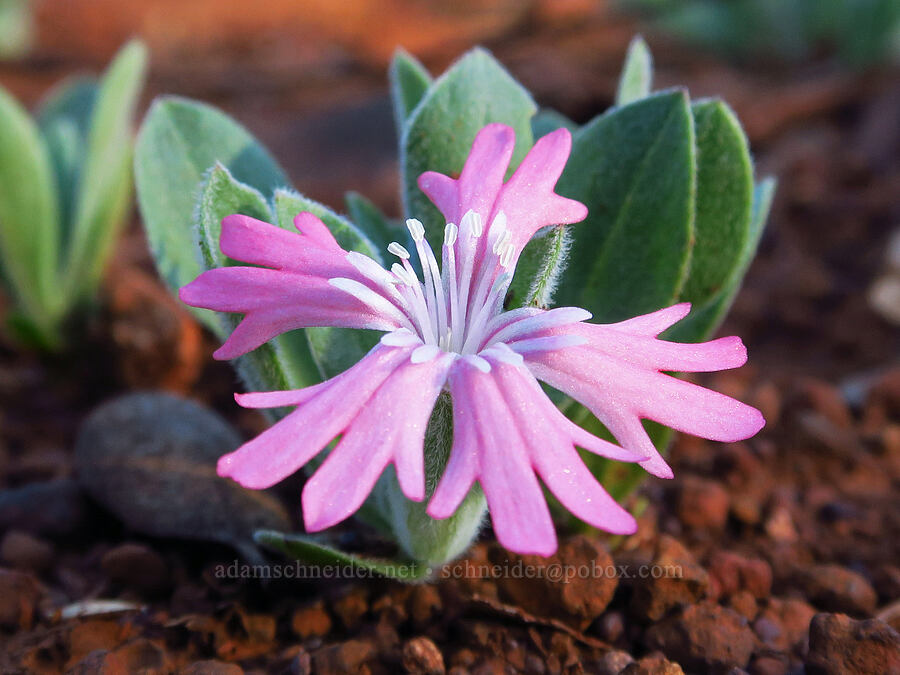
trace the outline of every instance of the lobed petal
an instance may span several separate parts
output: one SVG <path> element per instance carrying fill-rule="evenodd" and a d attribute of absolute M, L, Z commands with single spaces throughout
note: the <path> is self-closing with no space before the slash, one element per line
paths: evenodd
<path fill-rule="evenodd" d="M 497 537 L 503 546 L 518 553 L 548 555 L 556 550 L 556 536 L 537 476 L 541 477 L 553 493 L 575 514 L 596 526 L 617 533 L 629 533 L 635 530 L 635 520 L 615 502 L 596 481 L 582 461 L 575 448 L 576 442 L 607 456 L 626 461 L 637 461 L 644 458 L 591 435 L 569 422 L 547 397 L 529 371 L 511 358 L 504 358 L 502 343 L 480 355 L 490 363 L 490 372 L 486 373 L 462 358 L 451 371 L 449 382 L 454 404 L 454 442 L 447 468 L 428 506 L 428 513 L 437 519 L 451 516 L 477 479 L 486 497 Z"/>
<path fill-rule="evenodd" d="M 302 495 L 304 519 L 307 531 L 319 531 L 340 522 L 356 511 L 366 499 L 386 466 L 393 462 L 401 489 L 410 500 L 421 501 L 425 495 L 423 444 L 428 423 L 437 398 L 445 382 L 452 358 L 446 354 L 442 357 L 420 364 L 402 363 L 383 383 L 348 427 L 343 437 L 322 465 L 307 482 Z"/>
<path fill-rule="evenodd" d="M 246 315 L 215 355 L 219 359 L 231 359 L 253 350 L 280 334 L 299 328 L 329 326 L 390 331 L 407 324 L 405 313 L 399 308 L 396 292 L 365 275 L 367 267 L 340 247 L 324 223 L 312 213 L 301 213 L 295 219 L 297 233 L 242 215 L 232 215 L 223 219 L 220 243 L 223 253 L 236 260 L 263 267 L 224 267 L 206 271 L 179 291 L 180 300 L 191 306 Z M 330 283 L 336 279 L 359 290 L 349 294 L 340 284 Z"/>
<path fill-rule="evenodd" d="M 263 402 L 265 396 L 280 405 L 292 394 L 302 403 L 296 410 L 255 438 L 220 459 L 218 463 L 219 475 L 232 478 L 245 487 L 258 489 L 270 487 L 298 470 L 322 450 L 350 425 L 380 386 L 403 361 L 408 359 L 410 350 L 385 347 L 378 344 L 357 364 L 343 373 L 323 383 L 314 386 L 312 395 L 297 391 L 247 395 L 250 404 Z"/>
<path fill-rule="evenodd" d="M 746 361 L 746 351 L 739 338 L 731 337 L 698 344 L 680 344 L 657 340 L 653 336 L 685 314 L 685 304 L 621 323 L 611 325 L 575 324 L 542 330 L 510 343 L 510 348 L 521 353 L 535 376 L 584 404 L 602 422 L 624 447 L 648 458 L 641 465 L 657 476 L 671 478 L 672 471 L 655 449 L 640 420 L 651 419 L 674 429 L 713 440 L 730 442 L 750 437 L 759 431 L 765 423 L 759 410 L 724 395 L 660 372 L 664 370 L 695 372 L 720 370 L 740 366 Z M 567 336 L 580 337 L 585 343 L 553 351 L 532 349 L 531 344 L 539 340 L 562 339 Z"/>

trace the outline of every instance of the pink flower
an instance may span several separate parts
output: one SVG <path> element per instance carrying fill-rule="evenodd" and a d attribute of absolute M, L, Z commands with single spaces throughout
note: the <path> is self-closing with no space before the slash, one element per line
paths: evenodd
<path fill-rule="evenodd" d="M 502 182 L 515 145 L 511 128 L 493 123 L 480 131 L 459 179 L 427 171 L 418 183 L 447 219 L 440 268 L 419 220 L 406 221 L 425 277 L 420 282 L 407 250 L 396 242 L 387 249 L 399 259 L 388 271 L 370 257 L 341 249 L 325 225 L 309 212 L 295 217 L 296 233 L 237 214 L 223 219 L 221 252 L 255 267 L 228 267 L 207 271 L 181 290 L 181 299 L 191 306 L 245 314 L 241 322 L 215 356 L 226 360 L 253 350 L 278 334 L 301 327 L 337 326 L 384 331 L 383 339 L 359 363 L 331 380 L 300 390 L 236 395 L 241 406 L 256 408 L 297 406 L 296 410 L 265 432 L 220 460 L 217 471 L 250 488 L 267 488 L 295 472 L 341 435 L 340 441 L 305 486 L 302 497 L 306 530 L 318 531 L 344 520 L 359 508 L 386 467 L 393 463 L 402 492 L 416 502 L 426 498 L 423 449 L 426 427 L 438 395 L 448 389 L 453 401 L 454 440 L 448 465 L 426 509 L 437 520 L 451 516 L 477 480 L 483 488 L 498 539 L 508 550 L 549 556 L 556 548 L 556 535 L 538 477 L 573 514 L 593 525 L 614 533 L 633 533 L 637 523 L 601 487 L 581 460 L 575 446 L 614 460 L 637 462 L 656 476 L 672 477 L 671 470 L 649 440 L 640 421 L 644 417 L 704 438 L 732 442 L 752 436 L 765 424 L 759 411 L 720 394 L 667 375 L 660 371 L 714 371 L 742 366 L 747 354 L 739 338 L 728 337 L 701 344 L 679 344 L 657 340 L 657 335 L 689 313 L 686 303 L 613 325 L 590 324 L 588 311 L 572 308 L 503 310 L 503 301 L 522 248 L 541 227 L 584 220 L 586 207 L 553 192 L 571 149 L 571 135 L 563 128 L 539 139 L 507 183 Z M 567 419 L 542 391 L 539 379 L 584 403 L 618 439 L 620 446 L 593 436 Z"/>

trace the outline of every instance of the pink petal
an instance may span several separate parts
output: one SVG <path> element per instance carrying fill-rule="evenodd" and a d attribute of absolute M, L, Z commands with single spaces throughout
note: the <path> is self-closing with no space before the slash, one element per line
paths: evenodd
<path fill-rule="evenodd" d="M 492 374 L 486 374 L 463 360 L 459 360 L 450 375 L 450 389 L 454 404 L 454 431 L 460 429 L 463 436 L 474 440 L 479 453 L 481 470 L 478 476 L 487 500 L 497 538 L 506 549 L 521 553 L 549 556 L 556 550 L 556 538 L 553 524 L 540 487 L 522 444 L 522 436 Z M 459 447 L 455 437 L 451 456 L 460 450 L 466 452 L 466 448 Z"/>
<path fill-rule="evenodd" d="M 294 219 L 299 232 L 291 232 L 243 215 L 232 215 L 223 219 L 220 243 L 223 253 L 236 260 L 266 267 L 224 267 L 207 271 L 180 290 L 179 297 L 188 305 L 219 311 L 245 314 L 244 318 L 214 356 L 219 359 L 231 359 L 253 350 L 278 335 L 299 328 L 328 326 L 391 331 L 406 323 L 404 315 L 390 296 L 392 289 L 385 289 L 363 275 L 348 259 L 348 253 L 339 246 L 324 223 L 311 213 L 301 213 Z M 344 280 L 343 284 L 355 285 L 380 303 L 375 305 L 343 290 L 337 282 L 330 279 Z"/>
<path fill-rule="evenodd" d="M 583 403 L 608 428 L 624 447 L 650 458 L 641 465 L 656 475 L 671 477 L 671 470 L 655 450 L 641 423 L 642 418 L 651 419 L 678 430 L 714 440 L 733 441 L 751 437 L 765 424 L 759 411 L 724 395 L 664 374 L 659 370 L 711 371 L 740 366 L 747 357 L 740 339 L 729 338 L 693 345 L 670 343 L 647 337 L 667 327 L 684 312 L 682 305 L 624 323 L 608 326 L 588 324 L 577 324 L 546 330 L 530 337 L 576 335 L 588 340 L 585 344 L 552 351 L 522 351 L 528 366 L 537 377 Z M 515 341 L 509 347 L 516 349 Z"/>
<path fill-rule="evenodd" d="M 218 467 L 219 475 L 232 478 L 245 487 L 257 489 L 269 487 L 295 472 L 322 450 L 331 440 L 348 426 L 375 392 L 401 362 L 409 358 L 410 349 L 396 349 L 378 345 L 358 363 L 347 371 L 315 387 L 315 395 L 308 398 L 300 392 L 296 392 L 303 405 L 254 439 L 219 459 Z M 284 400 L 273 396 L 278 404 Z"/>
<path fill-rule="evenodd" d="M 577 515 L 598 527 L 617 533 L 634 532 L 635 520 L 613 501 L 596 481 L 582 461 L 575 448 L 576 442 L 604 455 L 627 461 L 635 461 L 643 458 L 589 434 L 566 419 L 552 403 L 526 368 L 504 358 L 502 345 L 481 353 L 490 362 L 491 370 L 487 374 L 465 359 L 458 360 L 449 377 L 454 413 L 454 442 L 447 468 L 428 506 L 428 513 L 435 518 L 449 517 L 456 510 L 475 480 L 479 481 L 485 493 L 497 537 L 506 548 L 521 553 L 549 555 L 556 549 L 556 537 L 535 471 L 543 478 L 551 490 Z"/>
<path fill-rule="evenodd" d="M 511 127 L 496 123 L 487 125 L 478 132 L 459 178 L 455 180 L 435 172 L 425 172 L 418 179 L 419 187 L 441 211 L 447 222 L 459 224 L 462 217 L 468 210 L 473 210 L 486 221 L 496 200 L 514 149 L 515 135 Z"/>
<path fill-rule="evenodd" d="M 397 327 L 396 321 L 375 313 L 371 308 L 354 297 L 332 286 L 325 279 L 296 273 L 256 267 L 227 267 L 208 270 L 180 290 L 179 296 L 186 304 L 224 312 L 242 313 L 246 316 L 214 356 L 219 359 L 230 359 L 253 350 L 278 335 L 299 328 L 318 326 L 337 326 L 366 329 L 391 330 Z"/>
<path fill-rule="evenodd" d="M 526 244 L 539 229 L 548 225 L 567 224 L 579 222 L 587 216 L 587 208 L 579 202 L 554 194 L 554 188 L 564 168 L 570 154 L 572 141 L 571 134 L 567 129 L 561 128 L 538 140 L 507 183 L 503 187 L 494 208 L 494 214 L 503 211 L 506 215 L 517 257 Z"/>
<path fill-rule="evenodd" d="M 220 248 L 227 257 L 246 263 L 301 273 L 306 275 L 332 277 L 345 276 L 352 268 L 346 261 L 346 254 L 328 233 L 329 241 L 320 231 L 324 228 L 327 232 L 327 227 L 313 214 L 299 214 L 295 222 L 312 234 L 307 236 L 240 214 L 230 215 L 223 219 L 220 240 Z"/>
<path fill-rule="evenodd" d="M 402 492 L 410 499 L 421 502 L 425 495 L 423 444 L 428 423 L 436 400 L 444 384 L 452 358 L 445 356 L 420 364 L 403 363 L 389 376 L 352 422 L 340 442 L 306 484 L 303 493 L 303 512 L 307 531 L 319 531 L 340 522 L 356 511 L 366 499 L 386 466 L 393 461 Z"/>
<path fill-rule="evenodd" d="M 687 316 L 691 308 L 691 303 L 684 302 L 643 315 L 613 324 L 607 324 L 609 328 L 638 335 L 656 336 Z"/>

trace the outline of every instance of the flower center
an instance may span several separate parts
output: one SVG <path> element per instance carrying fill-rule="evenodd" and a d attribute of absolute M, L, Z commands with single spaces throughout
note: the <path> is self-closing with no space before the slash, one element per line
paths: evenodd
<path fill-rule="evenodd" d="M 388 251 L 399 259 L 388 272 L 369 257 L 350 252 L 348 259 L 361 274 L 377 285 L 390 301 L 361 284 L 348 279 L 331 279 L 330 283 L 353 295 L 374 309 L 394 315 L 402 312 L 402 324 L 418 335 L 424 344 L 438 350 L 464 355 L 478 353 L 489 336 L 490 320 L 502 312 L 504 299 L 512 278 L 510 267 L 515 252 L 505 213 L 501 211 L 495 216 L 486 234 L 481 216 L 470 209 L 458 224 L 449 223 L 445 226 L 440 269 L 433 249 L 425 237 L 425 228 L 418 219 L 406 220 L 422 269 L 422 281 L 410 262 L 411 254 L 405 247 L 395 241 L 388 246 Z"/>

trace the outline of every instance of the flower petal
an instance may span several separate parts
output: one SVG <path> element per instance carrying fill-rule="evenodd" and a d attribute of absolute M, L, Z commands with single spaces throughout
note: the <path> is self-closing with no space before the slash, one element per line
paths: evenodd
<path fill-rule="evenodd" d="M 624 449 L 592 436 L 566 419 L 552 403 L 526 368 L 503 356 L 504 345 L 500 344 L 480 354 L 491 363 L 488 374 L 461 358 L 451 371 L 449 382 L 454 404 L 454 442 L 447 468 L 428 506 L 428 513 L 437 519 L 452 515 L 476 479 L 480 482 L 486 496 L 496 534 L 506 548 L 521 553 L 551 555 L 556 549 L 556 537 L 535 471 L 543 478 L 551 490 L 577 515 L 598 527 L 619 533 L 634 532 L 635 520 L 613 501 L 592 476 L 575 449 L 576 441 L 606 456 L 627 461 L 643 459 Z"/>
<path fill-rule="evenodd" d="M 214 356 L 219 359 L 230 359 L 253 350 L 278 335 L 299 328 L 318 326 L 337 326 L 365 329 L 392 330 L 398 327 L 397 315 L 385 316 L 373 311 L 369 305 L 333 286 L 326 279 L 285 271 L 254 267 L 224 267 L 206 271 L 193 281 L 180 289 L 179 296 L 188 305 L 224 312 L 244 313 L 245 317 Z"/>
<path fill-rule="evenodd" d="M 684 311 L 682 306 L 629 321 L 625 331 L 622 324 L 607 325 L 577 324 L 549 329 L 528 337 L 522 344 L 542 338 L 575 335 L 588 340 L 585 344 L 554 351 L 521 350 L 529 368 L 540 379 L 586 405 L 624 447 L 650 457 L 641 465 L 656 476 L 671 477 L 671 470 L 654 448 L 641 423 L 642 418 L 651 419 L 680 431 L 718 441 L 735 441 L 753 436 L 764 424 L 763 416 L 755 409 L 724 395 L 659 372 L 664 370 L 709 371 L 735 367 L 745 361 L 746 353 L 740 340 L 729 338 L 693 345 L 663 342 L 647 336 Z M 508 345 L 517 351 L 517 342 Z"/>
<path fill-rule="evenodd" d="M 486 221 L 491 212 L 500 191 L 515 145 L 515 134 L 511 127 L 497 123 L 486 125 L 478 132 L 459 178 L 455 180 L 435 172 L 425 172 L 418 179 L 418 186 L 440 210 L 448 223 L 459 224 L 463 215 L 471 209 Z"/>
<path fill-rule="evenodd" d="M 545 226 L 580 222 L 588 215 L 585 204 L 555 194 L 554 189 L 570 154 L 572 141 L 571 133 L 566 128 L 560 128 L 538 140 L 523 160 L 511 178 L 503 187 L 494 208 L 494 214 L 502 211 L 506 216 L 515 252 L 513 258 L 517 259 L 520 252 L 537 231 Z"/>
<path fill-rule="evenodd" d="M 329 326 L 390 331 L 408 324 L 404 310 L 399 309 L 396 293 L 390 288 L 385 289 L 360 271 L 359 253 L 353 259 L 337 243 L 324 223 L 311 213 L 302 213 L 294 220 L 299 232 L 291 232 L 246 216 L 232 215 L 223 219 L 220 243 L 223 253 L 236 260 L 265 267 L 225 267 L 209 270 L 181 289 L 179 295 L 186 304 L 222 312 L 240 313 L 246 315 L 215 355 L 219 359 L 231 359 L 253 350 L 277 335 L 299 328 Z M 357 293 L 346 292 L 340 283 L 353 286 Z"/>
<path fill-rule="evenodd" d="M 406 496 L 415 501 L 421 501 L 425 495 L 423 444 L 428 423 L 437 398 L 444 384 L 453 357 L 446 355 L 422 364 L 402 363 L 383 383 L 348 427 L 342 439 L 321 466 L 307 482 L 303 491 L 303 512 L 307 531 L 318 531 L 334 525 L 348 517 L 362 505 L 387 465 L 393 461 L 401 489 Z"/>
<path fill-rule="evenodd" d="M 305 390 L 286 392 L 268 393 L 269 400 L 280 405 L 288 400 L 288 394 L 296 394 L 296 400 L 303 402 L 299 408 L 251 441 L 221 458 L 218 463 L 219 475 L 232 478 L 245 487 L 257 489 L 270 487 L 295 472 L 321 451 L 336 436 L 349 426 L 375 392 L 400 363 L 408 359 L 410 350 L 377 345 L 358 363 L 350 369 L 326 382 L 314 386 L 313 396 L 304 395 Z M 246 395 L 251 403 L 260 403 L 266 394 Z"/>

